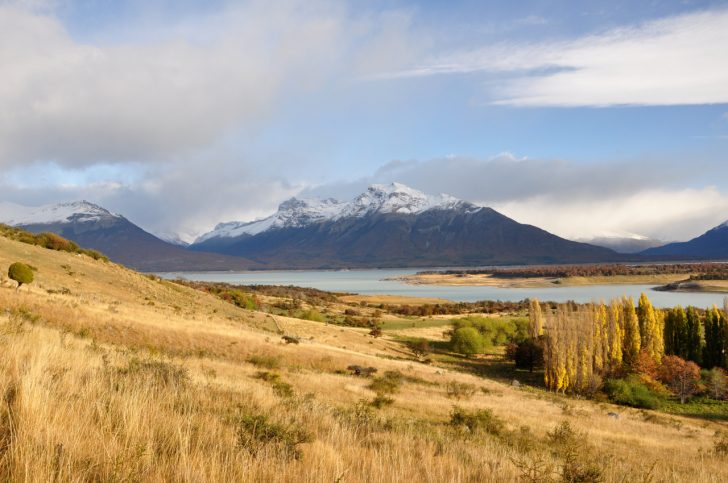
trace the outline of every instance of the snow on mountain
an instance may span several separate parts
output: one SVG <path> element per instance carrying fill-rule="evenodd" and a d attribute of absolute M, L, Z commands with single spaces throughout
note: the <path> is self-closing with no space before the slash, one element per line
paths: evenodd
<path fill-rule="evenodd" d="M 41 224 L 80 222 L 95 222 L 103 219 L 118 218 L 122 216 L 110 212 L 102 207 L 86 201 L 79 201 L 65 203 L 45 205 L 37 207 L 30 207 L 8 202 L 0 202 L 0 222 L 12 226 L 21 226 Z"/>
<path fill-rule="evenodd" d="M 363 193 L 350 202 L 343 202 L 332 199 L 302 199 L 292 198 L 282 203 L 276 213 L 266 218 L 250 222 L 230 222 L 218 224 L 214 230 L 198 238 L 194 243 L 198 243 L 215 238 L 232 238 L 244 235 L 255 235 L 274 228 L 300 227 L 329 220 L 335 220 L 350 217 L 361 217 L 376 213 L 390 213 L 417 214 L 432 209 L 450 209 L 465 207 L 480 208 L 445 194 L 431 196 L 399 183 L 393 183 L 389 185 L 372 185 Z"/>
<path fill-rule="evenodd" d="M 337 218 L 342 218 L 351 216 L 358 217 L 373 213 L 390 213 L 417 214 L 432 209 L 453 209 L 464 202 L 446 194 L 431 196 L 402 184 L 396 182 L 389 185 L 372 185 L 363 193 L 357 197 L 342 210 Z"/>

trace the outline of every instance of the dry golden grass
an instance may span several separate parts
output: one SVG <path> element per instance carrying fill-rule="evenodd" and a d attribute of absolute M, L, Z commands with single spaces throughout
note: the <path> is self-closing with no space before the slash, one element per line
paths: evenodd
<path fill-rule="evenodd" d="M 413 362 L 407 351 L 391 340 L 368 338 L 367 331 L 279 317 L 284 332 L 302 337 L 301 345 L 283 345 L 269 315 L 239 309 L 200 292 L 151 279 L 114 265 L 0 239 L 0 269 L 19 259 L 39 268 L 35 283 L 16 292 L 9 282 L 0 291 L 0 481 L 306 481 L 379 482 L 402 481 L 454 482 L 515 481 L 522 475 L 516 464 L 540 459 L 552 466 L 554 479 L 564 460 L 549 448 L 547 433 L 563 421 L 586 435 L 579 458 L 599 465 L 606 481 L 682 481 L 728 481 L 727 461 L 709 452 L 720 424 L 661 415 L 646 420 L 644 412 L 557 396 L 537 390 L 520 389 L 470 375 Z M 377 410 L 368 405 L 375 395 L 368 387 L 371 380 L 345 374 L 348 364 L 375 366 L 380 372 L 398 371 L 405 377 L 392 405 Z M 471 411 L 488 409 L 506 426 L 497 436 L 483 431 L 467 431 L 448 423 L 455 404 Z M 452 380 L 478 388 L 471 398 L 458 401 L 449 398 L 445 387 Z M 621 413 L 618 421 L 606 416 L 609 411 Z"/>

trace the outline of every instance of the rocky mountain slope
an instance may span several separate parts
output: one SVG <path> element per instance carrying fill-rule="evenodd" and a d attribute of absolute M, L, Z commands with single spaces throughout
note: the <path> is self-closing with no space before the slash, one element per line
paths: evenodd
<path fill-rule="evenodd" d="M 397 183 L 389 185 L 374 185 L 350 202 L 331 200 L 288 200 L 281 205 L 277 213 L 265 219 L 248 223 L 235 222 L 220 224 L 211 232 L 202 236 L 189 249 L 245 257 L 271 268 L 316 268 L 475 265 L 539 263 L 570 263 L 621 260 L 621 256 L 609 249 L 566 240 L 533 226 L 519 223 L 489 208 L 483 207 L 445 195 L 431 196 Z"/>
<path fill-rule="evenodd" d="M 254 263 L 240 258 L 217 254 L 192 252 L 162 240 L 145 231 L 122 216 L 87 201 L 82 201 L 35 207 L 29 207 L 8 203 L 0 203 L 0 222 L 13 226 L 21 227 L 35 233 L 44 232 L 54 232 L 77 243 L 83 247 L 99 250 L 114 261 L 142 271 L 213 270 L 247 269 L 256 267 Z"/>
<path fill-rule="evenodd" d="M 728 259 L 728 221 L 708 231 L 702 235 L 691 240 L 684 242 L 671 243 L 660 247 L 651 248 L 640 253 L 646 256 L 653 257 L 693 259 Z"/>

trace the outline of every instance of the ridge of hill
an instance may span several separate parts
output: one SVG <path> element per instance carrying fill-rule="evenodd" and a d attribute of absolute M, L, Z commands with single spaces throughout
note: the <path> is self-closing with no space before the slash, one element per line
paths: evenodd
<path fill-rule="evenodd" d="M 602 462 L 606 482 L 649 478 L 715 481 L 728 478 L 724 460 L 706 453 L 696 459 L 697 449 L 710 449 L 720 424 L 573 399 L 537 390 L 528 390 L 455 369 L 473 367 L 470 360 L 460 365 L 430 365 L 417 362 L 392 331 L 375 340 L 367 335 L 368 330 L 330 325 L 243 309 L 208 293 L 82 255 L 26 244 L 0 236 L 0 274 L 14 261 L 25 261 L 36 269 L 36 281 L 18 291 L 4 275 L 0 281 L 0 396 L 0 479 L 40 481 L 56 480 L 295 481 L 514 481 L 539 462 L 552 466 L 554 474 L 566 461 L 554 453 L 549 434 L 566 421 L 580 444 L 577 457 Z M 375 395 L 371 379 L 349 375 L 346 368 L 351 364 L 374 367 L 398 381 L 398 390 L 378 410 L 367 402 Z M 448 396 L 449 386 L 470 385 L 479 391 L 459 400 Z M 299 344 L 283 344 L 279 330 L 300 340 Z M 607 415 L 610 410 L 621 414 L 617 420 Z"/>

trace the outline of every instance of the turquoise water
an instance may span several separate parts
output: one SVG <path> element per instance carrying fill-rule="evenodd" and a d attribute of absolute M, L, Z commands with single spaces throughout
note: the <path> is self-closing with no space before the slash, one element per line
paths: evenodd
<path fill-rule="evenodd" d="M 411 285 L 396 281 L 384 279 L 417 273 L 423 269 L 373 269 L 368 270 L 334 271 L 274 271 L 252 272 L 174 272 L 157 274 L 168 279 L 182 278 L 198 281 L 225 282 L 235 284 L 290 285 L 315 288 L 328 291 L 345 292 L 370 295 L 376 294 L 433 297 L 468 302 L 483 300 L 517 301 L 534 297 L 544 301 L 564 302 L 570 300 L 581 303 L 596 301 L 608 301 L 614 297 L 631 296 L 637 299 L 642 292 L 647 293 L 654 305 L 661 307 L 671 307 L 676 305 L 706 307 L 713 305 L 723 306 L 724 294 L 668 292 L 660 292 L 653 290 L 654 285 L 602 285 L 571 287 L 527 288 L 513 288 L 419 285 Z"/>

